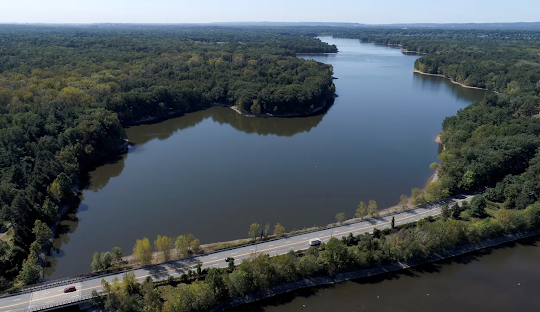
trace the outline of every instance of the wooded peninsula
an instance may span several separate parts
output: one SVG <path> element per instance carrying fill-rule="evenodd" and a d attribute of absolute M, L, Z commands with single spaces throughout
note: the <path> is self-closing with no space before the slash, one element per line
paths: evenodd
<path fill-rule="evenodd" d="M 93 303 L 106 309 L 143 311 L 145 307 L 169 311 L 203 311 L 249 293 L 306 277 L 323 276 L 395 262 L 426 258 L 434 254 L 481 240 L 538 228 L 540 224 L 540 117 L 540 32 L 509 30 L 471 30 L 340 27 L 239 27 L 129 26 L 44 27 L 1 26 L 0 71 L 0 190 L 1 220 L 12 225 L 14 233 L 10 241 L 0 240 L 0 289 L 34 283 L 39 279 L 38 254 L 49 238 L 48 225 L 57 221 L 57 206 L 74 196 L 72 186 L 79 171 L 97 156 L 117 148 L 125 138 L 123 126 L 148 118 L 163 117 L 173 112 L 188 112 L 219 104 L 234 105 L 241 111 L 256 114 L 307 114 L 334 97 L 331 66 L 295 58 L 296 53 L 336 52 L 337 48 L 314 38 L 319 35 L 330 35 L 397 47 L 422 54 L 413 67 L 422 72 L 442 75 L 459 83 L 493 91 L 485 100 L 474 103 L 444 120 L 441 139 L 446 148 L 439 156 L 441 163 L 436 168 L 440 178 L 422 190 L 414 189 L 410 201 L 415 204 L 434 202 L 465 192 L 480 193 L 469 204 L 444 207 L 441 217 L 422 220 L 418 223 L 340 240 L 334 238 L 319 248 L 272 257 L 259 255 L 227 269 L 212 269 L 174 280 L 158 291 L 150 278 L 140 285 L 128 273 L 122 283 L 104 285 L 106 297 L 95 297 Z"/>

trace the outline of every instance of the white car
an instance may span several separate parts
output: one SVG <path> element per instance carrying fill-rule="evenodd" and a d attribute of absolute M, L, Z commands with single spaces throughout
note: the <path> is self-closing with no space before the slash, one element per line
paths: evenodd
<path fill-rule="evenodd" d="M 321 240 L 318 238 L 314 238 L 309 240 L 309 245 L 312 246 L 317 246 L 321 244 Z"/>

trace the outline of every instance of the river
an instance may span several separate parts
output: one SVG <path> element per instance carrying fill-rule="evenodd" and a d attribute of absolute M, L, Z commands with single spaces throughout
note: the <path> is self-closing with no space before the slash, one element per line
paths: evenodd
<path fill-rule="evenodd" d="M 486 95 L 485 91 L 462 88 L 443 78 L 412 73 L 413 65 L 418 56 L 404 55 L 399 49 L 362 43 L 357 40 L 322 38 L 326 42 L 336 44 L 340 52 L 335 55 L 311 55 L 299 56 L 333 65 L 338 98 L 326 114 L 305 118 L 251 118 L 238 115 L 229 108 L 216 107 L 151 125 L 134 126 L 126 129 L 129 140 L 135 144 L 126 154 L 112 158 L 90 170 L 82 179 L 86 184 L 77 207 L 62 220 L 58 235 L 53 244 L 52 266 L 44 271 L 48 280 L 89 272 L 93 251 L 103 252 L 117 245 L 128 255 L 136 239 L 147 237 L 152 241 L 159 235 L 177 236 L 191 232 L 204 243 L 247 237 L 249 225 L 254 222 L 273 225 L 279 221 L 288 230 L 331 223 L 337 213 L 344 212 L 351 218 L 360 201 L 376 200 L 381 209 L 396 204 L 401 194 L 409 194 L 413 187 L 423 187 L 431 173 L 429 164 L 437 160 L 438 146 L 432 139 L 440 132 L 443 119 Z"/>
<path fill-rule="evenodd" d="M 275 312 L 308 311 L 312 312 L 335 311 L 428 311 L 448 312 L 455 311 L 469 312 L 478 311 L 537 311 L 540 306 L 538 291 L 540 284 L 540 270 L 538 270 L 538 259 L 540 259 L 539 236 L 503 245 L 493 248 L 395 273 L 341 283 L 335 285 L 302 290 L 274 297 L 255 303 L 228 310 L 232 312 L 255 311 Z"/>

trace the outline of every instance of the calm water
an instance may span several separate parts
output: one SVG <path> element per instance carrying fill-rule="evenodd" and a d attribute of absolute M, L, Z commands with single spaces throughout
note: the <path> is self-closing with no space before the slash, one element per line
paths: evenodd
<path fill-rule="evenodd" d="M 345 212 L 351 218 L 359 201 L 377 200 L 380 208 L 396 204 L 401 193 L 409 194 L 412 187 L 423 187 L 431 172 L 429 164 L 437 160 L 437 144 L 432 140 L 441 129 L 443 119 L 487 94 L 483 91 L 461 88 L 442 78 L 413 74 L 413 64 L 417 57 L 404 55 L 397 49 L 361 43 L 357 40 L 322 38 L 327 42 L 336 44 L 341 52 L 336 55 L 302 56 L 333 65 L 338 96 L 333 107 L 324 115 L 305 118 L 273 119 L 258 119 L 239 116 L 230 109 L 217 107 L 153 125 L 138 126 L 127 129 L 129 140 L 136 144 L 128 153 L 90 172 L 88 178 L 90 184 L 83 192 L 78 211 L 68 215 L 62 223 L 62 234 L 55 240 L 53 266 L 47 272 L 51 279 L 89 272 L 93 252 L 109 250 L 116 245 L 129 254 L 136 239 L 146 237 L 153 241 L 158 234 L 172 236 L 191 232 L 205 243 L 246 237 L 250 223 L 270 224 L 281 223 L 289 230 L 333 222 L 337 212 Z"/>
<path fill-rule="evenodd" d="M 505 245 L 492 250 L 484 251 L 450 260 L 424 266 L 394 274 L 381 275 L 377 277 L 342 283 L 332 286 L 302 290 L 268 299 L 255 304 L 248 305 L 231 310 L 237 312 L 250 311 L 281 312 L 304 311 L 316 312 L 337 311 L 436 311 L 440 312 L 463 311 L 471 312 L 482 311 L 539 311 L 540 299 L 538 292 L 540 285 L 540 271 L 537 263 L 540 258 L 539 237 Z"/>

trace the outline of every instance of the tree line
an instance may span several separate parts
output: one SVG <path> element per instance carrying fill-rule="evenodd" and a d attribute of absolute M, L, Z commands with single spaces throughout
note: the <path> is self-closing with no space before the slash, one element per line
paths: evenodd
<path fill-rule="evenodd" d="M 40 274 L 23 273 L 39 271 L 39 254 L 48 243 L 32 231 L 37 220 L 50 227 L 59 219 L 59 208 L 69 204 L 76 194 L 79 174 L 93 160 L 122 146 L 126 137 L 124 126 L 139 121 L 207 108 L 215 104 L 236 105 L 240 111 L 259 114 L 302 114 L 311 112 L 334 97 L 331 66 L 294 57 L 299 52 L 331 52 L 337 49 L 311 37 L 283 35 L 225 28 L 213 32 L 208 29 L 173 27 L 119 27 L 115 29 L 104 27 L 70 27 L 2 25 L 0 31 L 2 46 L 0 50 L 0 225 L 11 225 L 13 239 L 0 241 L 0 290 L 33 283 Z M 39 248 L 30 246 L 40 240 Z"/>
<path fill-rule="evenodd" d="M 233 298 L 269 288 L 284 283 L 296 281 L 300 279 L 321 276 L 331 276 L 337 273 L 370 268 L 399 261 L 420 260 L 436 254 L 447 252 L 468 243 L 475 243 L 488 238 L 494 238 L 527 230 L 536 229 L 540 224 L 540 204 L 536 203 L 523 210 L 497 209 L 488 204 L 482 196 L 477 196 L 469 203 L 457 204 L 452 207 L 445 206 L 443 215 L 439 218 L 428 217 L 417 222 L 382 230 L 374 229 L 373 233 L 354 236 L 351 234 L 338 239 L 334 237 L 325 244 L 305 250 L 271 257 L 267 254 L 253 254 L 238 265 L 220 269 L 201 269 L 200 263 L 196 268 L 195 274 L 191 269 L 178 279 L 171 278 L 159 287 L 154 287 L 153 281 L 148 278 L 140 285 L 135 280 L 134 275 L 126 274 L 123 281 L 111 284 L 103 281 L 106 296 L 100 297 L 96 292 L 92 301 L 96 306 L 111 310 L 132 311 L 145 311 L 145 306 L 160 311 L 205 311 L 215 306 L 229 302 Z"/>

